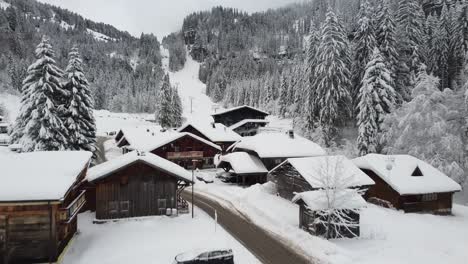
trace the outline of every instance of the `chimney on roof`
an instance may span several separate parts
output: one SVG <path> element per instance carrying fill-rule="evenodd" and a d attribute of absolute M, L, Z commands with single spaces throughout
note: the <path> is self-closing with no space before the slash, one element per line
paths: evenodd
<path fill-rule="evenodd" d="M 211 124 L 213 128 L 216 128 L 215 123 L 213 121 Z"/>
<path fill-rule="evenodd" d="M 292 130 L 288 130 L 287 135 L 288 133 L 289 138 L 294 139 L 295 138 L 294 131 Z"/>
<path fill-rule="evenodd" d="M 150 129 L 148 127 L 147 132 L 150 132 Z"/>

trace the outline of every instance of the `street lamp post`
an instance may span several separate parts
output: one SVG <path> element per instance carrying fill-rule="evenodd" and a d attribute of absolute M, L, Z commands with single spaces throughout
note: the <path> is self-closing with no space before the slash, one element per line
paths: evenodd
<path fill-rule="evenodd" d="M 192 160 L 192 198 L 191 196 L 192 200 L 192 218 L 194 218 L 194 206 L 195 208 L 194 201 L 194 173 L 195 167 L 196 169 L 197 160 Z"/>

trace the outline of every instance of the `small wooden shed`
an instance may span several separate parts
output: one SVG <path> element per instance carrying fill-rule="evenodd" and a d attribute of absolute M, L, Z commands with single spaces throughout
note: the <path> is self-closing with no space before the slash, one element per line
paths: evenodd
<path fill-rule="evenodd" d="M 67 152 L 38 152 L 0 156 L 0 162 L 2 166 L 0 177 L 0 263 L 22 263 L 55 262 L 77 230 L 77 215 L 86 202 L 85 193 L 78 188 L 79 184 L 85 177 L 92 154 L 88 152 Z"/>
<path fill-rule="evenodd" d="M 230 153 L 220 156 L 217 162 L 217 167 L 221 168 L 237 177 L 237 183 L 244 185 L 252 185 L 258 183 L 265 183 L 268 171 L 263 164 L 259 158 L 253 155 L 249 154 L 245 152 L 233 152 L 235 153 Z"/>
<path fill-rule="evenodd" d="M 192 184 L 191 173 L 174 163 L 151 153 L 143 153 L 135 151 L 121 156 L 94 167 L 90 169 L 87 178 L 90 183 L 95 189 L 95 201 L 90 201 L 96 203 L 96 220 L 108 220 L 135 217 L 172 214 L 187 209 L 187 203 L 180 195 L 184 188 Z"/>
<path fill-rule="evenodd" d="M 461 186 L 446 175 L 426 162 L 409 155 L 392 155 L 370 154 L 354 159 L 353 162 L 364 172 L 377 183 L 369 189 L 368 198 L 379 201 L 383 204 L 390 203 L 394 208 L 402 210 L 406 212 L 426 212 L 438 214 L 450 214 L 452 207 L 452 197 L 455 192 L 461 191 Z"/>

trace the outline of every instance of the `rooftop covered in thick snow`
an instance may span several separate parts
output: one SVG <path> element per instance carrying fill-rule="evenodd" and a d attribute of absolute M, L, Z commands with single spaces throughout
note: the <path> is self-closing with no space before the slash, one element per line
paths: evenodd
<path fill-rule="evenodd" d="M 285 158 L 302 157 L 321 156 L 326 155 L 325 150 L 315 143 L 302 137 L 296 135 L 293 137 L 287 134 L 278 132 L 276 133 L 268 133 L 264 132 L 251 137 L 245 137 L 230 147 L 230 150 L 235 151 L 252 151 L 257 153 L 260 158 L 279 158 L 283 157 Z"/>
<path fill-rule="evenodd" d="M 209 141 L 202 138 L 191 133 L 181 132 L 183 133 L 168 133 L 167 135 L 159 137 L 155 137 L 151 139 L 150 140 L 143 149 L 139 149 L 145 151 L 152 151 L 172 142 L 186 136 L 190 137 L 194 139 L 212 147 L 220 151 L 221 151 L 221 147 Z"/>
<path fill-rule="evenodd" d="M 234 130 L 245 125 L 245 124 L 252 123 L 261 124 L 265 124 L 263 125 L 269 124 L 269 121 L 262 119 L 245 119 L 237 123 L 230 126 L 229 128 L 233 130 Z"/>
<path fill-rule="evenodd" d="M 150 166 L 163 171 L 178 178 L 187 182 L 191 182 L 191 173 L 186 170 L 178 165 L 172 162 L 151 153 L 143 153 L 134 151 L 98 165 L 89 169 L 87 177 L 87 181 L 95 181 L 106 177 L 119 170 L 138 162 L 142 162 Z"/>
<path fill-rule="evenodd" d="M 49 151 L 47 152 L 38 152 L 24 153 L 12 155 L 0 155 L 0 202 L 7 202 L 34 201 L 57 201 L 62 199 L 73 184 L 74 184 L 81 172 L 88 167 L 92 154 L 91 152 L 71 151 Z"/>
<path fill-rule="evenodd" d="M 219 159 L 217 166 L 219 167 L 223 165 L 223 163 L 229 163 L 232 168 L 236 174 L 248 174 L 265 173 L 269 172 L 259 158 L 255 156 L 245 152 L 236 152 L 222 155 Z"/>
<path fill-rule="evenodd" d="M 341 180 L 345 187 L 353 187 L 374 185 L 375 183 L 370 177 L 363 172 L 349 159 L 341 155 L 335 156 L 323 156 L 299 158 L 290 158 L 286 160 L 271 171 L 272 172 L 278 168 L 288 163 L 295 168 L 302 177 L 314 188 L 322 188 L 324 183 L 324 177 L 329 176 L 334 177 Z"/>
<path fill-rule="evenodd" d="M 352 160 L 359 168 L 373 171 L 377 175 L 401 195 L 450 192 L 456 192 L 461 190 L 461 186 L 446 175 L 426 162 L 409 155 L 391 155 L 369 154 Z"/>
<path fill-rule="evenodd" d="M 161 127 L 155 126 L 154 127 L 148 126 L 143 126 L 141 127 L 127 128 L 120 130 L 116 138 L 118 140 L 117 144 L 120 148 L 127 145 L 134 149 L 143 149 L 148 146 L 148 142 L 151 142 L 155 140 L 164 140 L 162 139 L 173 137 L 177 132 L 170 130 L 166 131 L 162 131 Z"/>
<path fill-rule="evenodd" d="M 178 129 L 178 132 L 188 132 L 189 127 L 193 128 L 208 139 L 213 142 L 235 142 L 241 139 L 242 137 L 231 129 L 220 123 L 198 122 L 190 122 L 186 123 Z"/>
<path fill-rule="evenodd" d="M 359 209 L 364 207 L 367 205 L 366 202 L 360 194 L 356 190 L 352 189 L 347 189 L 339 192 L 334 193 L 333 190 L 322 190 L 310 191 L 299 193 L 294 196 L 292 200 L 295 204 L 302 200 L 306 204 L 307 208 L 313 211 L 327 210 L 331 208 L 338 209 Z"/>

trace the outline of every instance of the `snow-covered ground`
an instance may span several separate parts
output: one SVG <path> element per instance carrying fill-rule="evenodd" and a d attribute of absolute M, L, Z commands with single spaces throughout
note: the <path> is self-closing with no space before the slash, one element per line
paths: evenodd
<path fill-rule="evenodd" d="M 106 110 L 98 110 L 94 112 L 96 123 L 98 135 L 102 136 L 109 132 L 116 132 L 123 128 L 142 126 L 154 125 L 155 124 L 147 120 L 154 119 L 154 115 L 150 114 L 139 114 L 117 113 L 113 113 Z"/>
<path fill-rule="evenodd" d="M 224 205 L 234 208 L 251 218 L 253 221 L 279 236 L 306 255 L 318 258 L 326 262 L 342 264 L 361 263 L 423 263 L 427 264 L 438 263 L 465 263 L 468 258 L 468 253 L 466 249 L 468 244 L 468 207 L 454 204 L 453 216 L 438 216 L 427 214 L 407 214 L 397 211 L 383 208 L 370 204 L 361 213 L 361 237 L 357 239 L 340 239 L 327 241 L 321 238 L 313 236 L 299 229 L 298 207 L 289 201 L 275 195 L 274 185 L 270 183 L 243 188 L 232 184 L 225 184 L 216 179 L 213 184 L 205 184 L 199 181 L 195 186 L 195 190 L 200 193 L 220 200 Z M 207 174 L 216 172 L 212 170 L 198 172 Z"/>
<path fill-rule="evenodd" d="M 215 232 L 215 221 L 201 210 L 195 207 L 195 216 L 193 220 L 190 214 L 181 215 L 173 218 L 162 216 L 125 220 L 118 222 L 111 222 L 103 224 L 93 224 L 94 214 L 88 212 L 79 215 L 79 233 L 71 243 L 63 258 L 62 263 L 73 264 L 98 264 L 157 263 L 172 263 L 177 254 L 197 249 L 232 248 L 236 263 L 255 264 L 260 262 L 246 249 L 223 229 L 218 225 Z"/>

